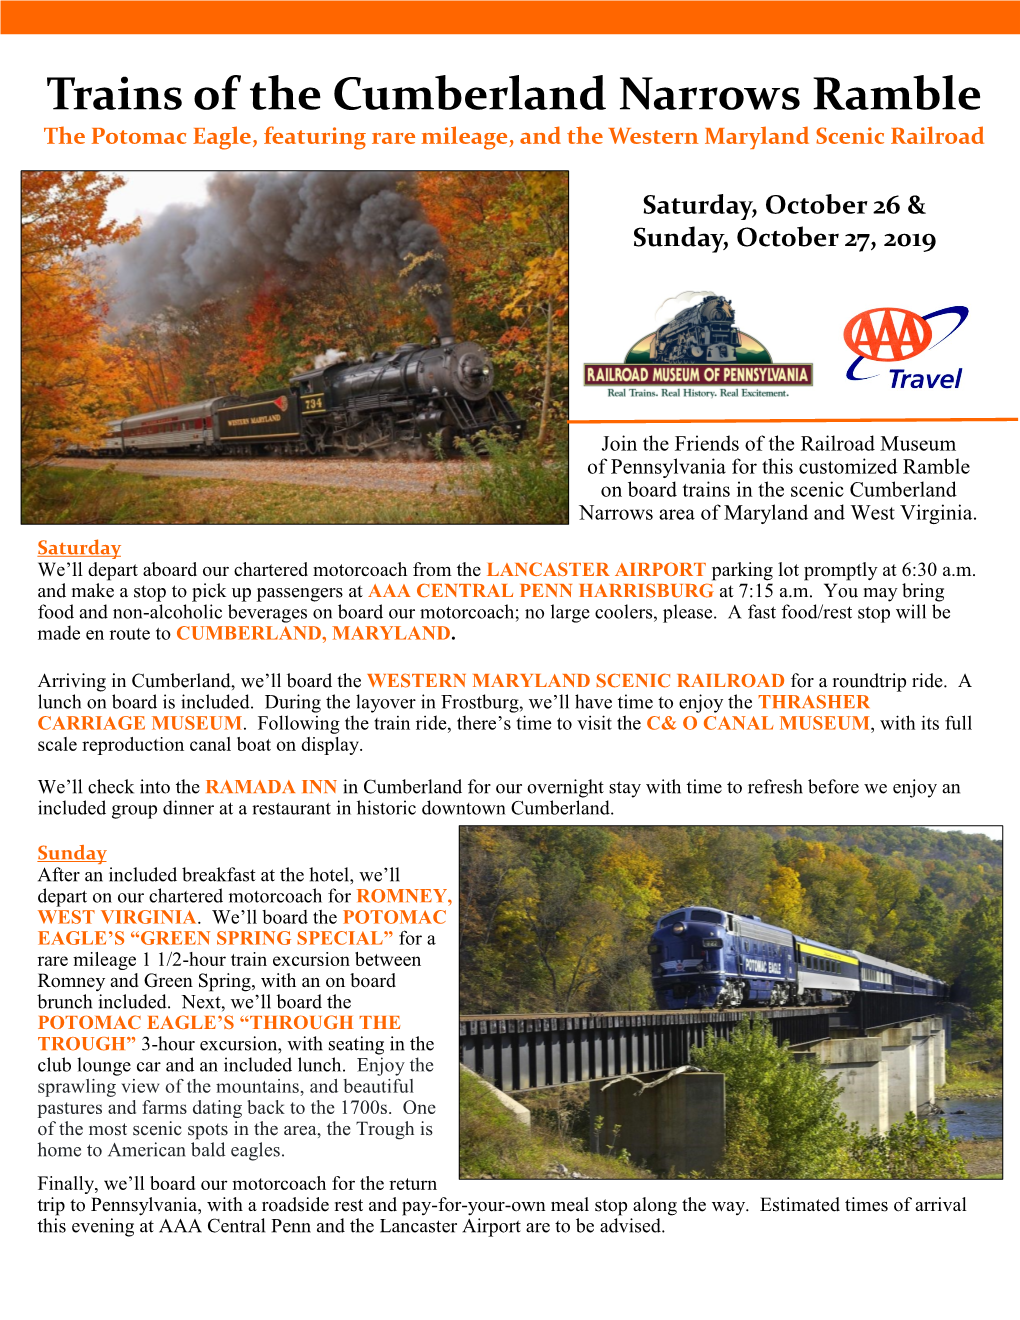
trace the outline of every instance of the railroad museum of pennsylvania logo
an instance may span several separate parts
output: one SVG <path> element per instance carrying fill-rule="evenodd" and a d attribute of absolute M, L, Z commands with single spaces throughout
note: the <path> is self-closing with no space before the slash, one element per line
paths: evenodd
<path fill-rule="evenodd" d="M 637 341 L 629 350 L 623 363 L 585 363 L 584 385 L 611 387 L 645 386 L 682 387 L 667 393 L 680 393 L 683 387 L 710 386 L 729 397 L 743 392 L 741 386 L 812 386 L 813 368 L 811 363 L 777 363 L 762 343 L 737 327 L 734 307 L 727 297 L 706 291 L 679 295 L 677 300 L 689 304 L 652 333 Z"/>

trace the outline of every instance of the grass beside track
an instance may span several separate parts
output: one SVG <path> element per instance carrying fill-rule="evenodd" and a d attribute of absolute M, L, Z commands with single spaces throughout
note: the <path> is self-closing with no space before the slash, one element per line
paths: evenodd
<path fill-rule="evenodd" d="M 460 1073 L 460 1177 L 471 1179 L 547 1179 L 556 1177 L 555 1169 L 559 1164 L 587 1179 L 649 1179 L 651 1175 L 618 1159 L 590 1154 L 577 1143 L 520 1124 L 476 1077 L 465 1071 Z"/>
<path fill-rule="evenodd" d="M 940 1099 L 970 1098 L 979 1097 L 993 1098 L 1001 1096 L 1003 1089 L 1003 1046 L 1001 1032 L 973 1032 L 956 1036 L 947 1054 L 947 1071 L 945 1084 L 937 1089 Z"/>
<path fill-rule="evenodd" d="M 426 496 L 382 491 L 210 479 L 151 476 L 119 473 L 107 468 L 85 471 L 62 468 L 41 468 L 24 475 L 22 491 L 22 518 L 27 524 L 86 525 L 244 524 L 257 525 L 298 524 L 470 524 L 486 521 L 480 497 L 433 491 Z"/>
<path fill-rule="evenodd" d="M 988 1139 L 958 1143 L 959 1154 L 963 1157 L 970 1179 L 1001 1179 L 1003 1175 L 1003 1144 L 1001 1139 Z"/>

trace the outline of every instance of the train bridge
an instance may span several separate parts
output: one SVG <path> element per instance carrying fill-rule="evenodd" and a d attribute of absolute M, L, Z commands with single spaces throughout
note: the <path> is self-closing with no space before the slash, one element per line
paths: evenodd
<path fill-rule="evenodd" d="M 728 1038 L 741 1018 L 766 1020 L 777 1038 L 802 1058 L 813 1057 L 827 1075 L 839 1079 L 841 1108 L 865 1130 L 884 1132 L 908 1112 L 925 1113 L 934 1105 L 935 1088 L 945 1080 L 946 1004 L 917 996 L 868 993 L 846 1008 L 806 1007 L 654 1011 L 622 1013 L 463 1016 L 460 1021 L 460 1063 L 503 1094 L 588 1082 L 593 1122 L 601 1115 L 600 1131 L 620 1127 L 620 1144 L 652 1165 L 684 1172 L 707 1168 L 721 1153 L 724 1130 L 724 1089 L 722 1076 L 688 1071 L 692 1049 L 704 1044 L 709 1031 Z"/>

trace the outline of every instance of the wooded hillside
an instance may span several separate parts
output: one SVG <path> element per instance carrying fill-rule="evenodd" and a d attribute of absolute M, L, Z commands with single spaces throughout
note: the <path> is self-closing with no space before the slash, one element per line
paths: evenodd
<path fill-rule="evenodd" d="M 528 827 L 463 827 L 461 838 L 461 1007 L 463 1012 L 638 1010 L 653 1006 L 646 946 L 652 923 L 663 913 L 688 903 L 706 903 L 759 916 L 810 937 L 875 954 L 958 983 L 960 994 L 990 1026 L 1001 1020 L 1002 844 L 985 836 L 907 827 L 584 826 Z"/>

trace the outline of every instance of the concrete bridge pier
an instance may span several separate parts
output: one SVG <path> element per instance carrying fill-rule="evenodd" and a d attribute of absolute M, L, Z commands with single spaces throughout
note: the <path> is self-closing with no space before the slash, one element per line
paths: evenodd
<path fill-rule="evenodd" d="M 917 1112 L 917 1064 L 912 1027 L 892 1027 L 871 1034 L 881 1042 L 883 1060 L 887 1075 L 887 1113 L 889 1125 L 899 1123 L 908 1112 Z"/>
<path fill-rule="evenodd" d="M 628 1075 L 619 1079 L 589 1082 L 590 1118 L 590 1149 L 603 1154 L 627 1150 L 633 1159 L 662 1174 L 703 1172 L 710 1175 L 725 1153 L 725 1080 L 722 1074 L 668 1070 L 664 1072 Z"/>
<path fill-rule="evenodd" d="M 936 1077 L 939 1067 L 936 1057 L 938 1050 L 939 1037 L 936 1032 L 937 1019 L 925 1018 L 913 1024 L 914 1039 L 917 1073 L 917 1112 L 927 1112 L 935 1102 Z M 941 1070 L 944 1077 L 944 1049 L 943 1047 Z"/>
<path fill-rule="evenodd" d="M 931 1019 L 933 1026 L 933 1051 L 934 1059 L 933 1066 L 934 1084 L 936 1088 L 945 1084 L 946 1080 L 946 1058 L 948 1017 L 940 1017 Z"/>
<path fill-rule="evenodd" d="M 835 1036 L 796 1053 L 804 1057 L 815 1057 L 826 1076 L 837 1078 L 843 1090 L 837 1101 L 850 1122 L 857 1122 L 865 1134 L 874 1129 L 883 1134 L 909 1112 L 925 1114 L 935 1102 L 935 1089 L 945 1081 L 945 1023 L 941 1017 L 928 1017 L 907 1025 L 874 1030 L 866 1036 Z"/>
<path fill-rule="evenodd" d="M 826 1077 L 836 1079 L 843 1090 L 837 1102 L 849 1121 L 858 1123 L 863 1133 L 876 1129 L 882 1134 L 889 1128 L 888 1076 L 882 1041 L 878 1038 L 854 1036 L 827 1039 L 798 1054 L 802 1057 L 814 1057 Z"/>

